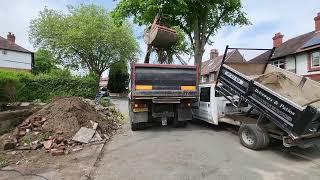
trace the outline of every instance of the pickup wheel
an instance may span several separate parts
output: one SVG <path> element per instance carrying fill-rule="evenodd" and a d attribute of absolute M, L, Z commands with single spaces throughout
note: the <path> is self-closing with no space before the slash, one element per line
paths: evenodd
<path fill-rule="evenodd" d="M 239 135 L 240 139 L 242 145 L 250 149 L 257 150 L 265 148 L 269 145 L 270 140 L 267 132 L 266 131 L 255 124 L 242 124 L 240 127 L 239 131 Z"/>

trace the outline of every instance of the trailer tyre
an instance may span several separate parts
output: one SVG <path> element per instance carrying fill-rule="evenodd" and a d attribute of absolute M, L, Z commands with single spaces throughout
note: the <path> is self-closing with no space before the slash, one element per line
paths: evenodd
<path fill-rule="evenodd" d="M 242 124 L 240 127 L 239 131 L 239 135 L 240 139 L 242 145 L 250 149 L 257 150 L 265 148 L 269 145 L 270 140 L 267 132 L 266 131 L 255 124 Z"/>

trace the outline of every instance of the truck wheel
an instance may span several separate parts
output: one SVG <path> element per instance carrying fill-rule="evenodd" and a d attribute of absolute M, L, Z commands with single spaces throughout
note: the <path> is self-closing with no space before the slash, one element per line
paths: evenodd
<path fill-rule="evenodd" d="M 239 131 L 239 135 L 240 139 L 242 145 L 250 149 L 257 150 L 265 148 L 269 145 L 270 140 L 268 134 L 265 130 L 260 128 L 260 127 L 255 124 L 242 124 L 240 127 Z"/>
<path fill-rule="evenodd" d="M 185 128 L 187 125 L 187 121 L 175 121 L 174 120 L 173 125 L 175 128 L 181 128 L 179 127 Z"/>
<path fill-rule="evenodd" d="M 146 128 L 145 123 L 131 123 L 131 130 L 134 131 L 142 130 Z"/>

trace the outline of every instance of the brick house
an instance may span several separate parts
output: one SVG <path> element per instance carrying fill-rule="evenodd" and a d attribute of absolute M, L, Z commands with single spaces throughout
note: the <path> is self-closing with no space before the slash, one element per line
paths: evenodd
<path fill-rule="evenodd" d="M 268 51 L 250 60 L 251 63 L 269 63 L 274 65 L 280 68 L 283 68 L 290 71 L 302 76 L 308 77 L 313 80 L 320 81 L 320 12 L 314 19 L 315 29 L 312 31 L 298 36 L 283 42 L 284 35 L 278 33 L 272 38 L 273 42 L 273 47 L 275 47 L 275 51 L 271 58 L 270 62 L 266 62 L 271 51 Z"/>
<path fill-rule="evenodd" d="M 223 59 L 223 55 L 220 55 L 219 57 L 219 53 L 217 49 L 212 49 L 210 52 L 210 59 L 206 61 L 202 62 L 201 75 L 201 83 L 211 83 L 215 82 L 221 63 Z M 234 50 L 227 53 L 225 62 L 226 64 L 239 63 L 243 63 L 247 62 L 245 60 L 238 50 Z"/>
<path fill-rule="evenodd" d="M 15 41 L 16 38 L 14 34 L 12 34 L 9 32 L 6 39 L 0 36 L 0 69 L 7 69 L 20 70 L 27 71 L 31 72 L 33 66 L 34 60 L 34 54 L 26 49 L 16 44 Z"/>

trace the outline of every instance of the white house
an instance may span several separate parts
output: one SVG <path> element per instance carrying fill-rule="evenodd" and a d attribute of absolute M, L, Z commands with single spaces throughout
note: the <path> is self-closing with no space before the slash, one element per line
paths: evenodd
<path fill-rule="evenodd" d="M 7 69 L 18 70 L 29 71 L 31 72 L 33 66 L 34 58 L 34 54 L 26 49 L 20 46 L 15 43 L 15 35 L 9 32 L 6 39 L 0 36 L 0 69 Z"/>
<path fill-rule="evenodd" d="M 303 34 L 283 42 L 284 35 L 278 33 L 272 38 L 273 42 L 273 46 L 275 50 L 269 62 L 267 61 L 270 54 L 270 50 L 256 57 L 249 62 L 254 63 L 269 63 L 281 68 L 283 68 L 302 76 L 304 76 L 317 81 L 320 81 L 320 13 L 318 13 L 316 17 L 313 18 L 315 27 L 313 31 Z"/>

